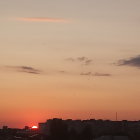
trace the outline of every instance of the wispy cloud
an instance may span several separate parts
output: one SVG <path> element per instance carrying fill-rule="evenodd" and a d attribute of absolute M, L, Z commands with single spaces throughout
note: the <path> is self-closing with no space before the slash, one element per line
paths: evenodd
<path fill-rule="evenodd" d="M 88 76 L 111 76 L 111 74 L 107 73 L 103 73 L 95 72 L 97 73 L 88 72 L 84 72 L 86 73 L 82 73 L 79 75 Z"/>
<path fill-rule="evenodd" d="M 88 58 L 84 56 L 80 57 L 78 57 L 77 60 L 82 62 L 87 60 Z"/>
<path fill-rule="evenodd" d="M 88 65 L 92 64 L 93 60 L 87 57 L 83 56 L 81 57 L 74 58 L 70 57 L 64 60 L 72 62 L 78 62 L 83 65 Z"/>
<path fill-rule="evenodd" d="M 81 56 L 83 57 L 78 57 L 77 60 L 81 62 L 85 65 L 90 65 L 91 64 L 93 60 L 88 58 L 88 57 Z"/>
<path fill-rule="evenodd" d="M 15 71 L 27 73 L 34 74 L 41 74 L 41 71 L 32 67 L 26 66 L 5 66 L 5 68 L 9 69 L 10 71 L 10 69 Z"/>
<path fill-rule="evenodd" d="M 92 75 L 94 76 L 111 76 L 111 74 L 105 73 L 99 73 L 97 72 Z"/>
<path fill-rule="evenodd" d="M 92 72 L 83 72 L 85 73 L 81 73 L 80 75 L 87 76 L 92 76 Z"/>
<path fill-rule="evenodd" d="M 85 60 L 84 64 L 86 65 L 90 65 L 91 64 L 93 60 L 92 59 L 89 59 Z"/>
<path fill-rule="evenodd" d="M 67 61 L 69 61 L 74 62 L 75 60 L 75 59 L 70 57 L 65 59 Z"/>
<path fill-rule="evenodd" d="M 63 22 L 61 23 L 69 22 L 69 20 L 62 18 L 56 18 L 42 17 L 19 17 L 21 18 L 17 18 L 15 19 L 19 21 L 32 22 L 61 22 L 59 23 Z"/>
<path fill-rule="evenodd" d="M 120 66 L 126 65 L 136 67 L 140 67 L 140 55 L 133 57 L 132 58 L 119 60 L 120 61 L 116 64 Z"/>

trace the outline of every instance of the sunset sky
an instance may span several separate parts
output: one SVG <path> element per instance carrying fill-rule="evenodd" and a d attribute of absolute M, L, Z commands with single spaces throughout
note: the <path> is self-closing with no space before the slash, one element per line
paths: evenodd
<path fill-rule="evenodd" d="M 118 119 L 140 120 L 140 0 L 0 0 L 0 126 L 7 125 L 10 127 L 23 127 L 26 125 L 35 125 L 39 122 L 45 122 L 47 119 L 56 117 L 60 118 L 85 119 L 95 118 L 96 119 L 108 119 L 115 120 L 115 113 L 118 112 Z"/>

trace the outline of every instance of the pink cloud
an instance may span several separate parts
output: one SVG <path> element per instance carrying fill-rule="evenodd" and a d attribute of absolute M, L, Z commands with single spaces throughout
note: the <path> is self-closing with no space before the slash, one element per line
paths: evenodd
<path fill-rule="evenodd" d="M 61 22 L 64 23 L 69 21 L 67 19 L 59 18 L 54 18 L 40 17 L 26 17 L 28 18 L 21 17 L 23 18 L 18 18 L 15 20 L 21 21 L 34 22 Z"/>

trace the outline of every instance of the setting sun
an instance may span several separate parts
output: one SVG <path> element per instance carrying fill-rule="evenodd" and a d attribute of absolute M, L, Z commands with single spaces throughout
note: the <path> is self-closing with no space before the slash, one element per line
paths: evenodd
<path fill-rule="evenodd" d="M 32 126 L 32 129 L 37 129 L 39 127 L 35 126 Z"/>

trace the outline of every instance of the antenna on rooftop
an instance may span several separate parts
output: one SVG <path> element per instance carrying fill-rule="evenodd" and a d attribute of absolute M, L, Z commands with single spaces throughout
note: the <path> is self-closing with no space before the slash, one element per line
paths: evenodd
<path fill-rule="evenodd" d="M 116 121 L 118 121 L 118 113 L 116 111 Z"/>

